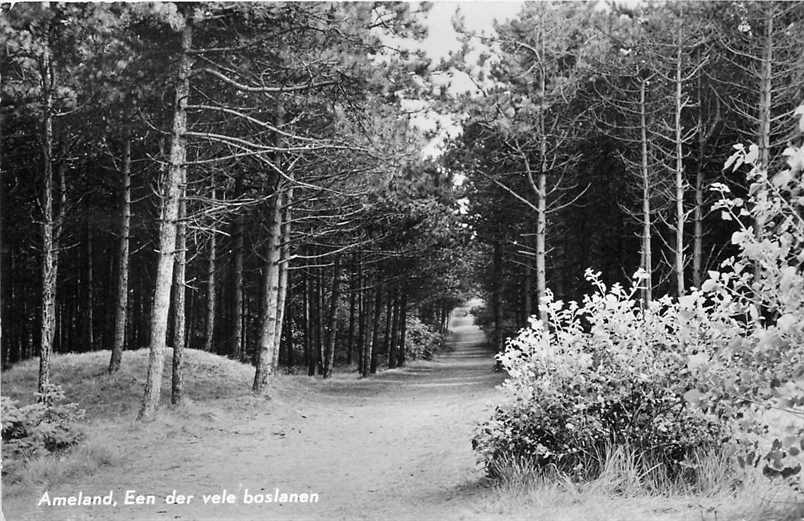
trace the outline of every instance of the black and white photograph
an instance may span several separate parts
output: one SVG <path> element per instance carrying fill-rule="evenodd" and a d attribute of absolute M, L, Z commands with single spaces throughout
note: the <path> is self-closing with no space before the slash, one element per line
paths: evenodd
<path fill-rule="evenodd" d="M 570 0 L 564 1 L 0 2 L 0 422 L 2 437 L 2 521 L 804 521 L 804 1 L 712 0 Z"/>

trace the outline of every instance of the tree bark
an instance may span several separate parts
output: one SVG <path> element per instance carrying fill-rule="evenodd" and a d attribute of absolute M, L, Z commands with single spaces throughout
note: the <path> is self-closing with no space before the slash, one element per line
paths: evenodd
<path fill-rule="evenodd" d="M 131 140 L 129 128 L 127 124 L 124 128 L 123 147 L 123 159 L 121 173 L 121 213 L 118 250 L 117 255 L 118 259 L 117 288 L 114 322 L 114 332 L 112 349 L 109 366 L 109 372 L 113 373 L 119 370 L 126 338 L 126 328 L 128 309 L 129 253 L 130 243 L 131 201 Z"/>
<path fill-rule="evenodd" d="M 281 248 L 281 224 L 282 195 L 277 186 L 271 209 L 271 218 L 269 226 L 267 252 L 264 268 L 263 289 L 264 287 L 260 343 L 254 380 L 252 388 L 255 393 L 263 392 L 268 382 L 274 357 L 274 352 L 277 348 L 276 343 L 276 335 L 278 312 L 278 302 Z"/>
<path fill-rule="evenodd" d="M 354 336 L 355 332 L 355 325 L 357 298 L 357 288 L 358 290 L 356 271 L 356 258 L 353 257 L 352 268 L 350 275 L 349 300 L 349 323 L 347 339 L 347 364 L 351 366 L 353 359 Z"/>
<path fill-rule="evenodd" d="M 210 235 L 207 269 L 206 316 L 205 325 L 205 337 L 204 350 L 211 353 L 213 350 L 216 313 L 216 259 L 217 237 L 217 232 L 214 228 Z M 212 200 L 214 201 L 216 197 L 216 191 L 213 184 L 212 191 Z"/>
<path fill-rule="evenodd" d="M 392 289 L 389 288 L 386 294 L 385 317 L 385 332 L 383 342 L 384 351 L 387 359 L 385 364 L 388 364 L 388 360 L 390 360 L 391 352 L 390 342 L 391 338 L 392 318 L 392 308 L 393 302 Z"/>
<path fill-rule="evenodd" d="M 185 26 L 182 32 L 181 53 L 179 58 L 175 93 L 173 126 L 171 138 L 170 160 L 162 194 L 159 230 L 159 249 L 155 283 L 155 287 L 150 319 L 150 341 L 148 367 L 144 394 L 138 416 L 138 420 L 148 420 L 154 417 L 160 400 L 171 286 L 176 243 L 176 223 L 179 209 L 180 187 L 186 154 L 185 133 L 187 129 L 187 120 L 186 107 L 189 94 L 189 78 L 192 65 L 190 55 L 192 40 L 192 28 L 189 18 L 185 17 Z"/>
<path fill-rule="evenodd" d="M 650 178 L 648 167 L 647 113 L 646 106 L 646 94 L 647 80 L 643 79 L 640 84 L 640 122 L 641 156 L 642 198 L 643 225 L 642 238 L 642 266 L 645 272 L 645 277 L 642 290 L 643 300 L 646 304 L 652 301 L 652 273 L 653 269 L 652 256 L 652 236 Z"/>
<path fill-rule="evenodd" d="M 40 359 L 38 381 L 38 390 L 41 394 L 50 384 L 50 357 L 52 352 L 56 322 L 56 290 L 58 263 L 57 221 L 54 217 L 53 202 L 53 90 L 56 82 L 51 61 L 49 41 L 45 40 L 41 65 L 41 75 L 43 99 L 42 136 L 43 175 L 44 181 L 40 206 L 42 210 L 42 263 L 41 267 L 42 281 L 40 328 Z"/>
<path fill-rule="evenodd" d="M 243 340 L 243 317 L 244 295 L 243 291 L 244 271 L 244 253 L 245 249 L 244 234 L 244 217 L 242 211 L 236 216 L 234 235 L 234 267 L 233 276 L 234 280 L 233 287 L 233 326 L 231 351 L 235 358 L 242 362 L 246 362 L 246 355 L 245 344 Z"/>
<path fill-rule="evenodd" d="M 174 288 L 173 297 L 174 319 L 174 335 L 172 365 L 171 392 L 171 403 L 177 405 L 181 403 L 183 394 L 183 357 L 186 344 L 186 220 L 186 168 L 183 168 L 181 174 L 181 198 L 179 204 L 174 273 Z"/>
<path fill-rule="evenodd" d="M 684 201 L 683 134 L 683 129 L 681 120 L 683 105 L 682 64 L 682 30 L 680 24 L 677 33 L 676 65 L 675 76 L 675 162 L 676 229 L 675 258 L 676 288 L 678 297 L 683 295 L 685 291 L 684 268 L 684 226 L 685 222 Z"/>
<path fill-rule="evenodd" d="M 303 292 L 304 320 L 304 345 L 305 363 L 308 369 L 308 376 L 314 376 L 316 363 L 312 348 L 313 346 L 311 318 L 310 299 L 311 290 L 309 270 L 305 269 L 303 273 Z"/>
<path fill-rule="evenodd" d="M 399 292 L 398 287 L 393 294 L 392 303 L 392 311 L 390 339 L 388 346 L 388 365 L 389 369 L 397 367 L 398 357 L 397 347 L 399 327 Z"/>
<path fill-rule="evenodd" d="M 322 374 L 324 378 L 329 378 L 333 372 L 337 332 L 337 307 L 339 295 L 340 283 L 340 256 L 336 256 L 333 272 L 333 280 L 330 298 L 329 312 L 327 330 L 327 339 L 326 356 Z"/>
<path fill-rule="evenodd" d="M 87 271 L 86 276 L 86 287 L 85 340 L 85 348 L 89 351 L 93 351 L 95 343 L 94 331 L 95 327 L 94 314 L 94 304 L 95 300 L 94 285 L 93 242 L 93 238 L 89 220 L 86 223 L 86 267 Z"/>
<path fill-rule="evenodd" d="M 372 374 L 376 373 L 378 364 L 377 361 L 377 348 L 379 344 L 380 322 L 382 307 L 382 285 L 379 279 L 380 275 L 378 273 L 376 284 L 373 307 L 372 332 L 369 346 L 370 372 Z"/>
<path fill-rule="evenodd" d="M 288 285 L 290 265 L 291 217 L 291 206 L 293 194 L 293 187 L 288 187 L 283 203 L 280 243 L 280 252 L 281 258 L 279 267 L 280 271 L 279 277 L 278 300 L 278 314 L 276 323 L 275 346 L 274 355 L 271 368 L 272 374 L 276 371 L 278 364 L 285 313 L 287 302 Z"/>
<path fill-rule="evenodd" d="M 407 293 L 403 292 L 402 295 L 399 307 L 400 321 L 400 331 L 398 355 L 398 366 L 403 367 L 406 362 L 406 343 L 407 321 Z"/>

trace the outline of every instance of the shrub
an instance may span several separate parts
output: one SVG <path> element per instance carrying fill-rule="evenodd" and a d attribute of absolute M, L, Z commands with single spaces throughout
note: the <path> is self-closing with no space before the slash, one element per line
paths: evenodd
<path fill-rule="evenodd" d="M 78 444 L 84 435 L 78 425 L 85 413 L 74 403 L 61 403 L 64 399 L 64 392 L 59 386 L 51 385 L 42 393 L 37 393 L 37 402 L 26 406 L 19 406 L 17 401 L 4 397 L 0 398 L 2 405 L 2 425 L 3 457 L 4 461 L 22 461 L 49 453 L 61 452 Z"/>
<path fill-rule="evenodd" d="M 418 317 L 412 316 L 407 318 L 405 345 L 407 359 L 412 360 L 419 359 L 430 360 L 437 351 L 443 342 L 443 336 L 424 323 Z"/>
<path fill-rule="evenodd" d="M 585 479 L 595 479 L 602 470 L 607 446 L 629 446 L 639 453 L 646 466 L 661 466 L 670 477 L 680 476 L 690 455 L 699 448 L 718 445 L 727 434 L 727 427 L 712 416 L 688 407 L 685 396 L 696 384 L 696 375 L 689 365 L 696 355 L 696 344 L 679 345 L 677 321 L 684 307 L 665 298 L 643 309 L 633 295 L 639 291 L 637 282 L 628 291 L 616 284 L 609 290 L 599 279 L 599 275 L 587 270 L 587 278 L 598 288 L 596 293 L 586 296 L 582 304 L 553 302 L 549 294 L 545 307 L 549 329 L 537 320 L 508 342 L 507 350 L 497 357 L 510 376 L 502 386 L 510 400 L 497 408 L 492 420 L 482 425 L 473 441 L 482 461 L 492 473 L 498 459 L 513 456 L 530 458 L 539 465 Z"/>

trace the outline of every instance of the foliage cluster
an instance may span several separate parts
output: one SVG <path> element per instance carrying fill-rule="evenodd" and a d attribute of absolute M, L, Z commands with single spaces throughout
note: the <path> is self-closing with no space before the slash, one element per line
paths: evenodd
<path fill-rule="evenodd" d="M 2 421 L 3 459 L 6 463 L 4 474 L 10 468 L 8 462 L 20 462 L 45 454 L 62 452 L 78 444 L 85 437 L 79 425 L 84 416 L 84 411 L 75 403 L 64 403 L 65 394 L 61 387 L 51 384 L 41 393 L 36 393 L 37 402 L 20 407 L 17 401 L 4 396 L 0 398 L 2 405 Z"/>
<path fill-rule="evenodd" d="M 513 455 L 530 457 L 541 465 L 585 479 L 595 478 L 601 472 L 607 447 L 627 444 L 643 456 L 647 469 L 658 465 L 670 478 L 680 476 L 697 449 L 717 446 L 728 435 L 727 426 L 698 410 L 688 407 L 684 395 L 696 384 L 696 373 L 687 364 L 696 351 L 691 344 L 683 345 L 678 336 L 677 318 L 684 312 L 680 305 L 666 298 L 643 310 L 638 300 L 639 284 L 637 280 L 628 290 L 617 284 L 608 289 L 600 280 L 600 274 L 587 271 L 587 278 L 598 289 L 594 294 L 585 296 L 583 303 L 554 301 L 550 295 L 545 307 L 549 328 L 537 320 L 508 342 L 507 350 L 497 357 L 510 375 L 503 386 L 511 401 L 496 408 L 493 419 L 482 426 L 473 442 L 483 461 L 492 472 L 498 458 Z"/>
<path fill-rule="evenodd" d="M 407 329 L 405 342 L 406 358 L 410 360 L 422 359 L 426 360 L 430 360 L 442 344 L 444 340 L 443 335 L 438 332 L 431 326 L 423 322 L 417 316 L 410 316 L 407 320 Z"/>

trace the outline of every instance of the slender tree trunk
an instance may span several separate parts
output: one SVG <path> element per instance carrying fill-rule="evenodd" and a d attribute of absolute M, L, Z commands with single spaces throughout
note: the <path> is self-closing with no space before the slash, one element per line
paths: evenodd
<path fill-rule="evenodd" d="M 394 295 L 393 300 L 391 330 L 391 337 L 388 350 L 388 368 L 395 368 L 398 363 L 398 344 L 400 324 L 400 312 L 399 289 L 397 288 Z"/>
<path fill-rule="evenodd" d="M 121 174 L 121 215 L 119 236 L 118 255 L 117 292 L 115 310 L 113 343 L 108 372 L 113 373 L 119 370 L 126 338 L 126 328 L 128 309 L 129 252 L 130 244 L 131 198 L 131 140 L 129 128 L 126 124 L 124 128 L 123 147 L 123 158 Z"/>
<path fill-rule="evenodd" d="M 640 121 L 641 155 L 642 199 L 643 226 L 642 237 L 642 266 L 645 272 L 645 277 L 642 290 L 643 300 L 646 304 L 652 301 L 652 273 L 653 269 L 652 256 L 652 238 L 650 178 L 648 167 L 647 113 L 646 106 L 646 92 L 647 80 L 643 79 L 640 84 Z"/>
<path fill-rule="evenodd" d="M 324 314 L 325 310 L 324 293 L 324 274 L 322 268 L 317 268 L 315 281 L 315 312 L 314 317 L 316 345 L 317 373 L 322 376 L 324 371 L 323 365 L 325 361 L 325 340 L 323 328 L 324 328 Z"/>
<path fill-rule="evenodd" d="M 337 330 L 337 307 L 339 295 L 340 281 L 340 256 L 336 256 L 333 272 L 333 280 L 330 298 L 329 312 L 327 330 L 327 337 L 326 358 L 323 369 L 323 378 L 329 378 L 334 370 L 334 364 Z"/>
<path fill-rule="evenodd" d="M 682 64 L 682 30 L 680 25 L 677 32 L 677 38 L 675 84 L 675 166 L 676 224 L 675 265 L 677 296 L 683 296 L 685 291 L 684 268 L 684 226 L 685 222 L 684 201 L 683 134 L 683 129 L 681 120 L 683 105 Z"/>
<path fill-rule="evenodd" d="M 282 197 L 278 183 L 271 209 L 271 220 L 269 226 L 268 249 L 264 269 L 264 286 L 263 310 L 260 343 L 253 387 L 255 393 L 263 392 L 267 384 L 274 356 L 274 352 L 277 348 L 276 343 L 276 335 L 278 312 L 278 302 L 281 248 L 281 225 Z"/>
<path fill-rule="evenodd" d="M 350 275 L 349 302 L 349 322 L 347 344 L 347 364 L 351 366 L 353 357 L 353 353 L 355 329 L 355 319 L 357 300 L 357 290 L 356 261 L 353 256 L 352 268 Z"/>
<path fill-rule="evenodd" d="M 391 352 L 391 345 L 390 343 L 391 339 L 392 317 L 393 297 L 391 288 L 390 287 L 386 293 L 385 320 L 385 329 L 383 343 L 384 350 L 387 359 L 385 363 L 390 364 Z"/>
<path fill-rule="evenodd" d="M 204 350 L 208 352 L 213 352 L 216 311 L 216 260 L 217 238 L 217 231 L 213 228 L 209 241 L 209 250 L 207 268 L 206 316 L 205 325 L 205 337 Z M 213 184 L 212 191 L 212 200 L 214 201 L 216 197 L 216 191 Z"/>
<path fill-rule="evenodd" d="M 159 230 L 159 248 L 154 295 L 151 311 L 150 348 L 145 388 L 141 408 L 138 415 L 138 420 L 147 420 L 152 418 L 157 410 L 160 399 L 165 347 L 176 242 L 176 223 L 178 215 L 180 195 L 180 184 L 186 156 L 186 145 L 184 135 L 187 129 L 186 107 L 189 94 L 189 78 L 192 65 L 190 55 L 192 40 L 192 27 L 188 17 L 182 32 L 182 50 L 179 58 L 174 107 L 174 117 L 171 141 L 170 160 L 162 194 Z"/>
<path fill-rule="evenodd" d="M 89 222 L 88 220 L 86 223 L 86 255 L 87 261 L 86 266 L 87 270 L 86 277 L 86 311 L 85 315 L 86 319 L 85 325 L 86 329 L 85 334 L 85 346 L 88 351 L 94 351 L 95 340 L 94 333 L 95 326 L 94 319 L 94 305 L 95 301 L 94 284 L 93 247 L 93 237 Z"/>
<path fill-rule="evenodd" d="M 244 218 L 242 211 L 236 216 L 234 236 L 234 267 L 233 274 L 234 280 L 233 287 L 233 326 L 231 351 L 235 357 L 243 363 L 246 359 L 246 355 L 245 344 L 243 340 L 243 316 L 244 296 L 243 292 L 244 270 L 244 253 L 245 249 L 244 236 Z"/>
<path fill-rule="evenodd" d="M 376 373 L 378 364 L 377 361 L 377 349 L 379 344 L 380 324 L 382 305 L 382 285 L 379 279 L 380 275 L 378 273 L 377 277 L 373 308 L 372 332 L 369 349 L 370 371 L 372 374 Z"/>
<path fill-rule="evenodd" d="M 694 227 L 693 246 L 693 283 L 694 287 L 700 289 L 702 282 L 703 258 L 703 217 L 704 213 L 703 209 L 704 201 L 704 156 L 706 141 L 706 134 L 704 130 L 703 111 L 703 94 L 701 74 L 699 72 L 697 81 L 698 99 L 698 143 L 695 188 Z"/>
<path fill-rule="evenodd" d="M 276 347 L 272 364 L 272 372 L 274 372 L 278 366 L 279 348 L 281 344 L 281 337 L 283 329 L 288 289 L 288 285 L 290 265 L 291 219 L 291 208 L 293 193 L 292 187 L 289 187 L 285 195 L 283 205 L 280 249 L 281 255 L 278 296 L 278 315 L 276 323 L 277 327 L 275 338 L 275 343 Z"/>
<path fill-rule="evenodd" d="M 363 286 L 363 273 L 362 256 L 358 252 L 357 267 L 357 302 L 358 314 L 357 318 L 358 322 L 358 331 L 357 335 L 356 348 L 358 359 L 358 372 L 363 375 L 363 354 L 365 341 L 366 321 L 366 316 L 367 312 L 366 308 L 365 293 Z"/>
<path fill-rule="evenodd" d="M 41 267 L 42 281 L 40 328 L 40 360 L 38 380 L 38 390 L 41 394 L 50 385 L 50 358 L 53 347 L 55 324 L 56 288 L 58 264 L 58 245 L 54 236 L 56 225 L 53 208 L 53 128 L 52 124 L 53 102 L 53 90 L 56 83 L 51 62 L 49 42 L 45 40 L 41 65 L 41 75 L 43 98 L 42 140 L 43 174 L 44 180 L 40 206 L 42 210 L 42 263 Z"/>
<path fill-rule="evenodd" d="M 538 175 L 538 189 L 536 235 L 536 270 L 537 312 L 539 318 L 543 320 L 546 318 L 543 312 L 542 307 L 545 301 L 546 287 L 546 235 L 547 213 L 547 171 L 548 167 L 547 156 L 547 138 L 544 109 L 538 112 L 538 130 L 540 138 L 540 165 Z M 542 60 L 546 55 L 546 46 L 543 22 L 543 15 L 540 20 L 539 36 Z M 546 73 L 543 62 L 540 74 L 540 86 L 541 100 L 546 98 Z M 497 347 L 502 352 L 503 346 L 501 340 Z"/>
<path fill-rule="evenodd" d="M 407 293 L 403 292 L 402 295 L 399 307 L 400 325 L 400 331 L 398 355 L 398 366 L 403 367 L 406 362 L 406 343 L 407 321 Z"/>
<path fill-rule="evenodd" d="M 4 224 L 6 204 L 5 197 L 5 175 L 2 161 L 4 152 L 3 143 L 3 116 L 0 116 L 0 350 L 3 354 L 2 365 L 3 370 L 9 367 L 12 360 L 11 354 L 15 338 L 15 329 L 12 324 L 11 334 L 7 334 L 5 340 L 3 337 L 3 320 L 7 298 L 6 292 L 5 271 L 7 267 L 8 249 L 4 240 Z M 13 282 L 12 289 L 10 293 L 13 294 Z"/>
<path fill-rule="evenodd" d="M 310 297 L 311 291 L 309 269 L 303 270 L 303 296 L 304 318 L 304 349 L 305 363 L 308 369 L 308 376 L 314 376 L 315 372 L 315 358 L 312 351 L 313 342 L 311 337 L 312 333 L 311 320 Z"/>
<path fill-rule="evenodd" d="M 532 293 L 532 284 L 533 278 L 532 274 L 533 270 L 529 263 L 525 268 L 525 274 L 523 291 L 524 303 L 524 325 L 527 326 L 529 318 L 533 314 Z"/>
<path fill-rule="evenodd" d="M 181 195 L 177 223 L 177 233 L 175 254 L 173 302 L 174 314 L 174 332 L 171 387 L 171 403 L 177 405 L 181 403 L 183 392 L 183 357 L 186 344 L 186 323 L 185 319 L 186 305 L 186 220 L 187 213 L 186 208 L 186 167 L 181 170 Z"/>

